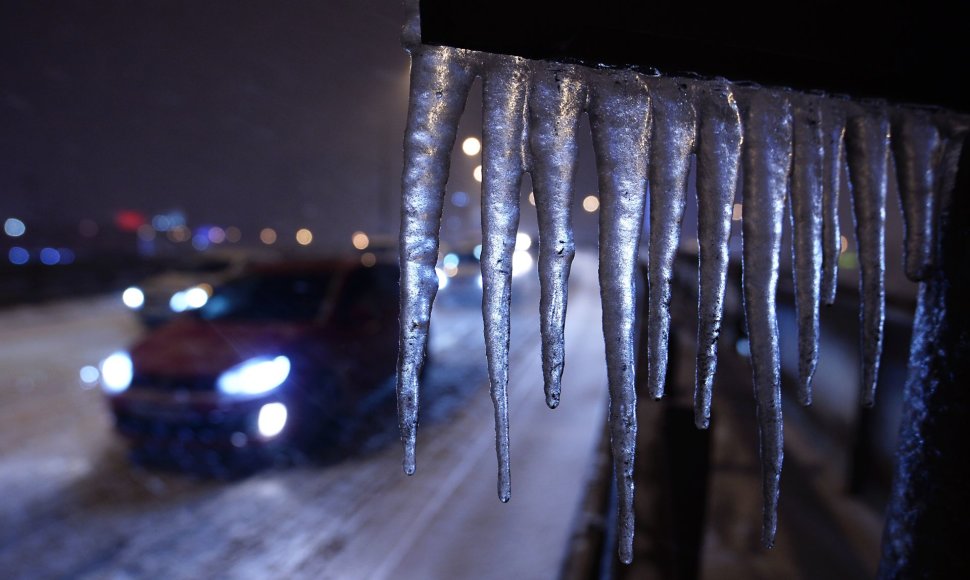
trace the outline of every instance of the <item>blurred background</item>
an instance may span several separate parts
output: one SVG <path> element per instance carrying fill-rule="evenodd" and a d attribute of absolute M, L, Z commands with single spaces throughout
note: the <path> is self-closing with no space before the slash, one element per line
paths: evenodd
<path fill-rule="evenodd" d="M 417 475 L 401 474 L 393 386 L 397 333 L 396 245 L 409 60 L 398 39 L 404 13 L 399 3 L 373 0 L 318 2 L 89 2 L 6 1 L 0 7 L 0 461 L 0 566 L 11 578 L 124 577 L 540 578 L 582 577 L 857 578 L 874 574 L 895 439 L 915 290 L 902 274 L 900 216 L 891 190 L 887 236 L 889 315 L 878 406 L 872 412 L 859 409 L 857 264 L 848 189 L 842 191 L 843 247 L 839 303 L 825 310 L 814 406 L 800 409 L 793 399 L 797 360 L 789 243 L 784 241 L 780 320 L 785 371 L 786 453 L 778 547 L 769 552 L 759 548 L 760 498 L 754 411 L 739 293 L 739 263 L 732 272 L 711 431 L 695 433 L 688 407 L 693 381 L 696 281 L 696 202 L 689 198 L 677 275 L 669 400 L 641 402 L 637 559 L 631 568 L 612 562 L 609 472 L 603 436 L 607 400 L 595 258 L 599 201 L 588 130 L 584 129 L 573 214 L 579 251 L 570 288 L 563 404 L 555 412 L 544 408 L 539 361 L 535 202 L 525 178 L 515 266 L 511 383 L 513 498 L 508 506 L 496 501 L 492 419 L 480 316 L 480 84 L 475 86 L 459 130 L 441 229 L 440 281 L 424 383 Z M 731 258 L 739 260 L 741 203 L 736 206 Z"/>

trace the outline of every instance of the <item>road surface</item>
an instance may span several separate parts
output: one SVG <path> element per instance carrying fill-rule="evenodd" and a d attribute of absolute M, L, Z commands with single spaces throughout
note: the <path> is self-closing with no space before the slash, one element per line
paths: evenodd
<path fill-rule="evenodd" d="M 553 412 L 545 407 L 542 393 L 535 282 L 517 282 L 510 387 L 513 493 L 506 506 L 497 501 L 493 415 L 484 368 L 484 349 L 477 300 L 440 300 L 433 321 L 433 367 L 429 372 L 425 414 L 419 434 L 417 475 L 402 475 L 400 446 L 393 437 L 369 441 L 366 451 L 328 463 L 275 468 L 235 481 L 209 480 L 190 475 L 146 469 L 129 463 L 124 445 L 115 434 L 100 391 L 82 384 L 77 371 L 135 340 L 142 331 L 117 297 L 111 296 L 0 311 L 0 507 L 0 576 L 7 578 L 415 578 L 549 578 L 557 575 L 605 412 L 605 374 L 595 262 L 581 255 L 573 269 L 567 325 L 567 362 L 561 406 Z"/>

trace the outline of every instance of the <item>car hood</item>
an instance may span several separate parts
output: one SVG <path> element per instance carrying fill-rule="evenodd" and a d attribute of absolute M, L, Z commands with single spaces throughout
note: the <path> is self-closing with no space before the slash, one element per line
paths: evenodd
<path fill-rule="evenodd" d="M 291 352 L 295 343 L 310 337 L 311 325 L 279 322 L 209 322 L 194 318 L 180 318 L 151 333 L 132 348 L 131 355 L 136 376 L 173 376 L 214 377 L 231 367 L 245 360 L 259 356 L 274 356 Z"/>

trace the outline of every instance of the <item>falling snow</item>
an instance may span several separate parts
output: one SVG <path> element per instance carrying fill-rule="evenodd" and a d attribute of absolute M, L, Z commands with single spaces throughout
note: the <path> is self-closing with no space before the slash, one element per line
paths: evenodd
<path fill-rule="evenodd" d="M 495 418 L 499 500 L 510 499 L 508 397 L 511 264 L 519 218 L 519 187 L 525 171 L 531 173 L 539 222 L 540 319 L 545 397 L 550 409 L 560 405 L 568 276 L 575 251 L 571 217 L 580 117 L 589 116 L 601 192 L 599 257 L 610 403 L 609 421 L 618 493 L 619 556 L 624 563 L 632 560 L 636 409 L 634 332 L 637 264 L 644 219 L 649 219 L 648 260 L 647 389 L 652 398 L 662 398 L 667 367 L 672 269 L 684 212 L 691 155 L 696 159 L 700 275 L 695 421 L 698 428 L 708 427 L 728 264 L 728 240 L 739 169 L 742 175 L 743 294 L 760 436 L 763 483 L 763 545 L 774 545 L 783 450 L 780 361 L 775 297 L 785 208 L 789 204 L 799 338 L 799 402 L 811 403 L 811 384 L 818 357 L 819 303 L 833 303 L 840 250 L 838 195 L 844 163 L 847 167 L 860 261 L 863 405 L 873 405 L 882 348 L 885 311 L 885 218 L 889 180 L 897 177 L 904 217 L 906 274 L 913 280 L 924 280 L 936 263 L 939 215 L 947 208 L 968 119 L 943 111 L 731 83 L 722 79 L 703 80 L 646 76 L 633 71 L 536 61 L 447 47 L 421 45 L 416 2 L 409 2 L 403 40 L 412 57 L 410 104 L 406 135 L 401 236 L 401 335 L 398 374 L 398 406 L 406 473 L 414 474 L 419 381 L 426 351 L 432 305 L 437 291 L 438 236 L 450 158 L 466 99 L 475 77 L 483 78 L 482 274 L 486 353 Z M 891 153 L 897 175 L 889 175 Z M 648 189 L 651 211 L 645 217 Z"/>

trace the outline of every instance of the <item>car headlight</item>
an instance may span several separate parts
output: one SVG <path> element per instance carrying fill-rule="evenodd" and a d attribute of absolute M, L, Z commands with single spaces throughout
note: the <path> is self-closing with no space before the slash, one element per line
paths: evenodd
<path fill-rule="evenodd" d="M 227 395 L 246 395 L 250 396 L 265 394 L 279 387 L 287 378 L 291 369 L 291 362 L 285 355 L 274 357 L 258 357 L 246 360 L 224 372 L 217 380 L 217 387 L 220 392 Z"/>
<path fill-rule="evenodd" d="M 207 285 L 200 285 L 174 293 L 170 299 L 169 306 L 173 312 L 178 313 L 201 308 L 206 305 L 210 296 L 211 288 Z"/>
<path fill-rule="evenodd" d="M 278 402 L 274 402 L 263 405 L 260 410 L 257 419 L 257 428 L 260 435 L 265 438 L 271 438 L 280 434 L 283 430 L 286 424 L 288 416 L 287 407 L 283 404 Z"/>
<path fill-rule="evenodd" d="M 127 352 L 120 351 L 112 354 L 102 361 L 101 365 L 101 375 L 102 385 L 105 391 L 111 394 L 117 394 L 123 392 L 130 386 L 133 376 L 133 363 Z"/>
<path fill-rule="evenodd" d="M 144 292 L 136 286 L 128 287 L 123 293 L 122 296 L 123 303 L 129 308 L 133 310 L 140 309 L 144 304 L 145 299 Z"/>

